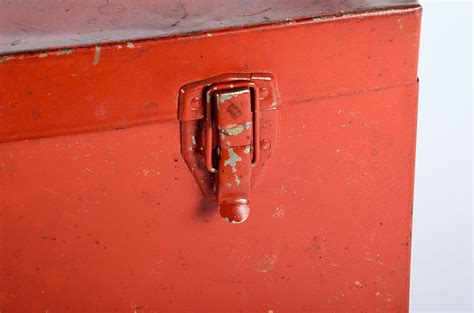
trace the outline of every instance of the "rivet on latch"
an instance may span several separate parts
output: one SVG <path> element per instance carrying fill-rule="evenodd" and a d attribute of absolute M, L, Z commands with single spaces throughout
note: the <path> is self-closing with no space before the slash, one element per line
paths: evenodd
<path fill-rule="evenodd" d="M 263 100 L 264 99 L 269 95 L 269 91 L 268 89 L 264 87 L 260 87 L 259 90 L 259 100 Z"/>
<path fill-rule="evenodd" d="M 202 106 L 202 102 L 200 98 L 193 98 L 190 103 L 190 106 L 191 110 L 195 111 L 200 110 Z"/>

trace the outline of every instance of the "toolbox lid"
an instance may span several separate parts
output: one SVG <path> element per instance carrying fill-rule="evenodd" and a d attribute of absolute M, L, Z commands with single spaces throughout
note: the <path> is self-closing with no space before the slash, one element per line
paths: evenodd
<path fill-rule="evenodd" d="M 75 46 L 83 46 L 113 42 L 163 37 L 227 29 L 286 22 L 323 17 L 330 17 L 381 10 L 404 8 L 419 5 L 416 0 L 297 0 L 205 0 L 115 1 L 70 0 L 40 1 L 29 0 L 21 1 L 0 1 L 0 54 L 9 54 L 21 52 L 47 50 Z"/>

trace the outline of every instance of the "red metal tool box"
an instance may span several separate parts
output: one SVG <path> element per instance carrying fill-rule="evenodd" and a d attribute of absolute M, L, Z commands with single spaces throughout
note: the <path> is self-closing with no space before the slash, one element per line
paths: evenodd
<path fill-rule="evenodd" d="M 421 7 L 413 0 L 321 1 L 308 0 L 176 1 L 64 1 L 0 1 L 0 312 L 265 312 L 408 312 L 410 249 L 418 84 L 417 69 Z"/>

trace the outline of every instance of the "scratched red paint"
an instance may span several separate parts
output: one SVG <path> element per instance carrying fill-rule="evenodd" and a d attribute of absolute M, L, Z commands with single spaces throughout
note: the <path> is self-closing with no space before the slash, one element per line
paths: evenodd
<path fill-rule="evenodd" d="M 100 40 L 85 46 L 55 46 L 57 39 L 46 39 L 47 50 L 29 52 L 3 50 L 0 61 L 0 312 L 319 312 L 408 312 L 409 267 L 418 85 L 417 66 L 421 8 L 413 2 L 394 5 L 395 1 L 368 1 L 369 7 L 360 7 L 353 1 L 321 2 L 324 11 L 304 0 L 304 10 L 293 2 L 265 0 L 286 9 L 292 20 L 280 23 L 280 11 L 250 6 L 239 10 L 244 28 L 200 30 L 197 34 L 181 34 L 190 27 L 179 10 L 175 14 L 178 32 L 164 31 L 161 38 L 102 44 Z M 180 89 L 184 86 L 228 73 L 272 73 L 278 89 L 278 109 L 270 112 L 261 136 L 260 151 L 266 167 L 251 169 L 250 216 L 243 224 L 231 225 L 220 219 L 212 189 L 203 188 L 186 164 L 178 109 Z M 100 8 L 104 13 L 123 14 L 117 7 Z M 26 45 L 27 50 L 41 41 L 39 34 Z M 189 14 L 193 15 L 192 1 L 184 1 Z M 301 15 L 303 11 L 320 12 L 311 16 Z M 188 124 L 190 132 L 197 131 L 196 124 Z M 256 25 L 258 16 L 267 25 Z M 202 146 L 202 134 L 195 139 Z M 238 19 L 226 26 L 234 28 Z M 209 180 L 206 187 L 217 183 Z"/>

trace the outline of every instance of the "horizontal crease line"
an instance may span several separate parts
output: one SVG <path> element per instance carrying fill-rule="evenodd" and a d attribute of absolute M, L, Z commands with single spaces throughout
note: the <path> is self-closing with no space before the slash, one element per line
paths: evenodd
<path fill-rule="evenodd" d="M 381 87 L 377 87 L 362 89 L 357 90 L 344 93 L 336 93 L 323 96 L 314 97 L 289 100 L 281 103 L 278 107 L 279 108 L 292 106 L 307 102 L 317 102 L 332 98 L 344 97 L 348 96 L 357 95 L 393 89 L 410 86 L 418 84 L 418 79 L 417 81 L 403 84 L 393 85 Z"/>

